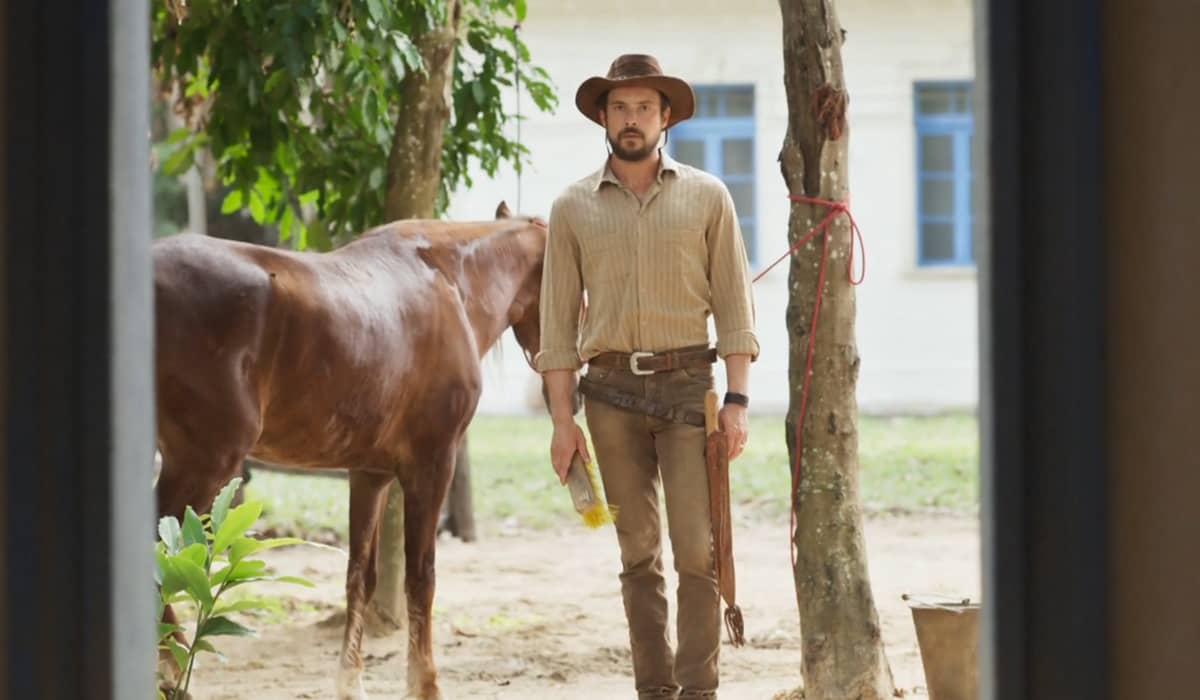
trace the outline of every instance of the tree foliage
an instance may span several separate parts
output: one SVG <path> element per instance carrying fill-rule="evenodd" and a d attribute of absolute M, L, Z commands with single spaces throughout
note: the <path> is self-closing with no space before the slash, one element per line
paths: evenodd
<path fill-rule="evenodd" d="M 446 2 L 437 0 L 157 0 L 152 6 L 152 64 L 158 86 L 186 122 L 160 145 L 159 162 L 167 174 L 183 173 L 204 146 L 211 150 L 219 179 L 230 189 L 222 209 L 227 213 L 246 208 L 258 223 L 279 225 L 281 239 L 296 247 L 325 249 L 383 221 L 388 156 L 402 102 L 402 81 L 424 68 L 415 40 L 445 20 Z M 453 80 L 453 112 L 446 130 L 437 212 L 444 213 L 451 191 L 470 182 L 473 166 L 492 176 L 506 162 L 520 169 L 529 152 L 507 134 L 511 118 L 503 99 L 518 73 L 522 91 L 542 111 L 554 110 L 557 99 L 546 71 L 530 63 L 530 54 L 517 29 L 527 13 L 525 0 L 463 0 Z"/>

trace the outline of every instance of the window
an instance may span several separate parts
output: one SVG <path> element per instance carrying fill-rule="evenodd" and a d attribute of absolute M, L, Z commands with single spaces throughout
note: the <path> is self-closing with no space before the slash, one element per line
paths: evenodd
<path fill-rule="evenodd" d="M 972 235 L 973 201 L 971 152 L 974 128 L 972 105 L 972 84 L 964 82 L 949 83 L 918 83 L 914 86 L 916 131 L 918 264 L 925 267 L 974 265 L 974 254 Z"/>
<path fill-rule="evenodd" d="M 751 266 L 757 263 L 756 227 L 754 90 L 752 86 L 700 86 L 695 88 L 697 103 L 694 117 L 670 129 L 669 150 L 674 159 L 706 171 L 720 178 L 731 192 Z"/>

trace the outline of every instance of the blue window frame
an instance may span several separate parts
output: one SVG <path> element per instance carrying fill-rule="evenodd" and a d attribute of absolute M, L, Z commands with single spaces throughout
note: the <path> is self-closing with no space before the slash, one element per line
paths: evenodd
<path fill-rule="evenodd" d="M 914 85 L 914 106 L 916 138 L 918 264 L 925 267 L 974 265 L 972 233 L 973 210 L 971 153 L 974 128 L 974 117 L 972 107 L 972 86 L 970 82 L 919 82 Z"/>
<path fill-rule="evenodd" d="M 670 129 L 669 152 L 676 160 L 706 171 L 720 178 L 728 188 L 733 199 L 751 266 L 758 264 L 757 235 L 754 87 L 744 85 L 722 85 L 718 86 L 697 86 L 695 90 L 697 101 L 695 116 Z"/>

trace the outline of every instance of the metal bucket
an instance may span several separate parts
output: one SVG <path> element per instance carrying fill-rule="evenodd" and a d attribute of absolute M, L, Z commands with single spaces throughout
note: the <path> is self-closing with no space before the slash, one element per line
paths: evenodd
<path fill-rule="evenodd" d="M 930 700 L 978 700 L 978 629 L 979 605 L 968 600 L 949 603 L 910 602 Z"/>

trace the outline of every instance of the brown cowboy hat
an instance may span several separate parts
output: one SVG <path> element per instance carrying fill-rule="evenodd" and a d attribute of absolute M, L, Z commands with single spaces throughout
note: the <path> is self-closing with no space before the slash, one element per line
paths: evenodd
<path fill-rule="evenodd" d="M 666 95 L 672 112 L 667 127 L 692 117 L 695 107 L 695 95 L 690 85 L 680 78 L 664 75 L 656 57 L 643 54 L 624 54 L 613 61 L 606 77 L 592 77 L 582 83 L 576 93 L 576 106 L 586 117 L 596 123 L 601 124 L 598 115 L 600 98 L 615 87 L 651 87 Z"/>

